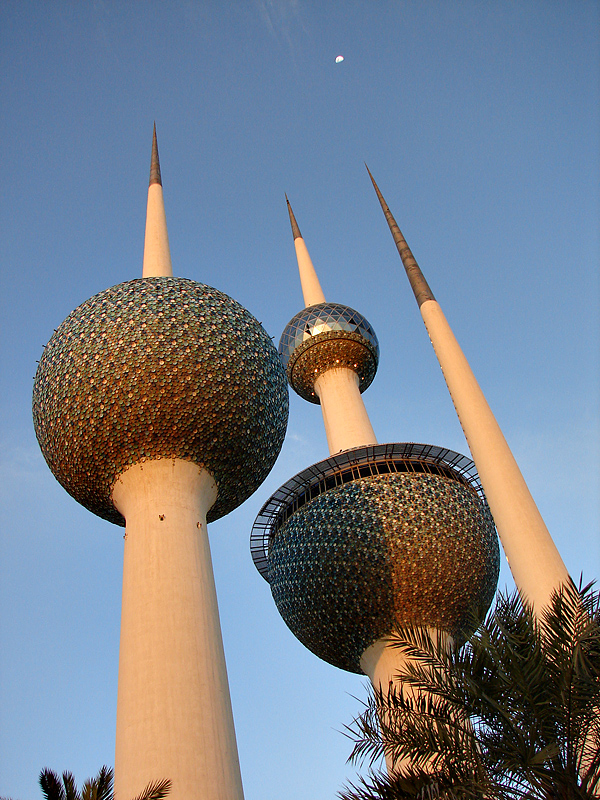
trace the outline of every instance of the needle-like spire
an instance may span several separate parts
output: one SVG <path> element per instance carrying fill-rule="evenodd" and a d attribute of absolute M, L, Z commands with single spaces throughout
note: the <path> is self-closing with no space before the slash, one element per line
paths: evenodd
<path fill-rule="evenodd" d="M 151 163 L 149 185 L 158 184 L 162 186 L 161 174 L 156 132 L 156 125 L 154 122 L 153 133 Z"/>
<path fill-rule="evenodd" d="M 324 294 L 322 290 L 315 270 L 290 204 L 286 194 L 286 200 L 293 234 L 304 300 L 306 307 L 326 302 Z"/>
<path fill-rule="evenodd" d="M 294 214 L 288 199 L 287 194 L 285 194 L 288 211 L 294 240 L 302 237 L 301 233 Z"/>
<path fill-rule="evenodd" d="M 156 131 L 156 127 L 154 123 L 147 210 L 143 266 L 143 277 L 172 277 L 173 273 L 172 268 L 164 204 Z"/>
<path fill-rule="evenodd" d="M 435 299 L 369 170 L 371 179 L 405 268 L 470 449 L 517 587 L 523 598 L 532 604 L 538 614 L 549 604 L 553 591 L 570 580 L 567 570 L 538 510 L 511 451 L 476 379 L 439 305 Z"/>
<path fill-rule="evenodd" d="M 372 175 L 367 165 L 365 164 L 395 242 L 419 307 L 427 300 L 436 300 L 406 241 Z"/>

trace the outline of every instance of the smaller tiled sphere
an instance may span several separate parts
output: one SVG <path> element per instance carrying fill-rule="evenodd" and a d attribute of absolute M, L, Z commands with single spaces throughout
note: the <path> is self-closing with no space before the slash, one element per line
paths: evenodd
<path fill-rule="evenodd" d="M 441 629 L 460 639 L 472 609 L 488 609 L 495 593 L 499 569 L 499 550 L 496 532 L 488 507 L 472 488 L 457 480 L 440 475 L 404 473 L 367 477 L 327 490 L 295 511 L 271 538 L 268 557 L 268 578 L 277 608 L 294 635 L 317 656 L 342 669 L 361 674 L 360 657 L 369 646 L 392 631 L 396 625 L 413 624 Z"/>
<path fill-rule="evenodd" d="M 258 321 L 236 301 L 214 288 L 183 278 L 154 277 L 129 281 L 99 293 L 73 311 L 55 332 L 45 349 L 36 374 L 33 397 L 34 426 L 44 457 L 58 481 L 77 501 L 96 514 L 121 526 L 125 522 L 110 500 L 116 478 L 131 465 L 148 460 L 172 457 L 191 461 L 209 470 L 218 485 L 218 498 L 206 517 L 210 522 L 231 511 L 253 493 L 267 476 L 279 453 L 287 426 L 288 396 L 285 374 L 273 343 Z"/>
<path fill-rule="evenodd" d="M 287 325 L 281 337 L 279 351 L 290 385 L 302 398 L 319 405 L 319 399 L 314 390 L 314 384 L 319 375 L 334 367 L 348 367 L 359 375 L 359 386 L 361 393 L 370 385 L 376 373 L 379 357 L 379 345 L 374 330 L 364 316 L 350 307 L 334 303 L 321 303 L 307 307 L 294 316 Z"/>

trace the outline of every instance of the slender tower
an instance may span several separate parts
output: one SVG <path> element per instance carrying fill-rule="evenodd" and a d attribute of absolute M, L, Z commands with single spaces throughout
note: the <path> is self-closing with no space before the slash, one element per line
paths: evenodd
<path fill-rule="evenodd" d="M 367 168 L 402 261 L 447 385 L 479 475 L 516 585 L 523 599 L 529 601 L 538 613 L 547 605 L 553 592 L 571 579 L 541 516 L 509 447 L 477 381 L 439 305 L 436 300 L 373 177 Z"/>
<path fill-rule="evenodd" d="M 64 488 L 88 509 L 125 529 L 125 536 L 115 769 L 115 796 L 126 799 L 138 795 L 150 781 L 166 778 L 172 780 L 171 800 L 241 800 L 243 795 L 206 523 L 231 511 L 255 491 L 272 467 L 285 435 L 288 402 L 284 371 L 269 337 L 252 315 L 231 298 L 214 288 L 172 275 L 156 138 L 154 133 L 142 278 L 117 285 L 85 301 L 60 325 L 44 351 L 35 380 L 33 410 L 36 433 L 47 464 Z"/>
<path fill-rule="evenodd" d="M 367 674 L 376 688 L 386 689 L 397 673 L 402 655 L 389 644 L 389 635 L 397 625 L 414 624 L 459 638 L 463 637 L 469 612 L 475 606 L 486 610 L 495 594 L 499 567 L 499 550 L 495 529 L 472 462 L 464 456 L 437 446 L 407 443 L 377 444 L 360 393 L 372 382 L 377 366 L 379 348 L 373 328 L 363 316 L 347 306 L 325 302 L 294 216 L 290 213 L 306 307 L 292 319 L 281 337 L 279 350 L 292 388 L 305 399 L 322 405 L 331 457 L 305 469 L 285 483 L 263 506 L 254 524 L 250 546 L 257 569 L 269 583 L 278 611 L 297 638 L 319 657 L 344 670 Z"/>

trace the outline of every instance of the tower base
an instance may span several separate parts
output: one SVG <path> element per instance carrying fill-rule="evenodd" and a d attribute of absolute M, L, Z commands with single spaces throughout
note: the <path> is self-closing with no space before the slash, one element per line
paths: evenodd
<path fill-rule="evenodd" d="M 217 490 L 211 474 L 190 461 L 164 459 L 133 465 L 120 476 L 113 489 L 113 501 L 126 520 L 115 761 L 115 796 L 123 799 L 137 796 L 151 780 L 170 779 L 173 785 L 168 800 L 243 800 L 243 794 L 206 522 L 206 514 L 216 500 Z"/>

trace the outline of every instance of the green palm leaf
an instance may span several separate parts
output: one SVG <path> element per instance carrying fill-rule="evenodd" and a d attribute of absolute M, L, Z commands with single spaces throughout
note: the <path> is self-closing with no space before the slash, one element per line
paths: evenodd
<path fill-rule="evenodd" d="M 103 765 L 95 778 L 86 780 L 82 787 L 81 794 L 82 800 L 112 800 L 113 796 L 113 787 L 114 773 L 113 769 Z"/>
<path fill-rule="evenodd" d="M 171 787 L 171 781 L 167 779 L 163 780 L 150 783 L 141 794 L 136 797 L 135 800 L 163 800 L 167 795 Z"/>
<path fill-rule="evenodd" d="M 45 800 L 66 800 L 65 789 L 57 774 L 48 768 L 44 768 L 40 774 L 39 781 Z"/>

